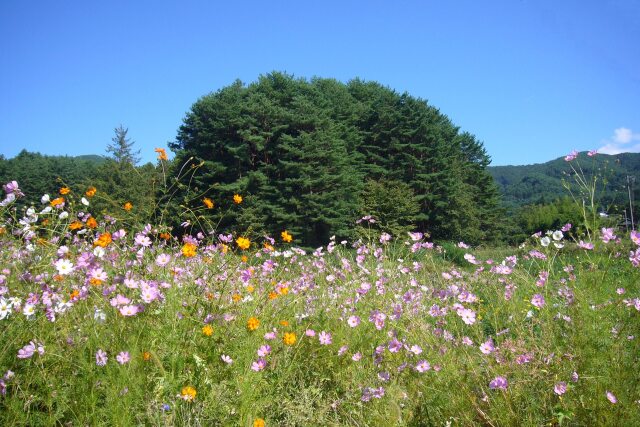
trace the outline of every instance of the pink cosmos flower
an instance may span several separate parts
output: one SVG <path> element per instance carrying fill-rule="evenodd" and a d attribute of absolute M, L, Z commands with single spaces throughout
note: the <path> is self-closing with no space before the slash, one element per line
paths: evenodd
<path fill-rule="evenodd" d="M 496 350 L 492 339 L 490 338 L 482 344 L 480 346 L 480 351 L 484 354 L 489 354 Z"/>
<path fill-rule="evenodd" d="M 542 294 L 535 294 L 532 298 L 531 303 L 537 308 L 542 308 L 545 304 L 545 300 Z"/>
<path fill-rule="evenodd" d="M 321 331 L 319 335 L 319 340 L 321 345 L 329 345 L 332 343 L 332 339 L 331 334 L 324 331 Z"/>
<path fill-rule="evenodd" d="M 360 323 L 361 321 L 359 317 L 357 316 L 350 316 L 347 321 L 348 325 L 353 328 L 357 327 Z"/>
<path fill-rule="evenodd" d="M 139 310 L 138 306 L 134 305 L 127 305 L 122 307 L 121 307 L 119 311 L 124 316 L 135 316 L 139 311 Z"/>
<path fill-rule="evenodd" d="M 462 319 L 465 324 L 469 325 L 473 325 L 476 321 L 476 314 L 473 310 L 464 308 L 466 309 L 459 310 L 458 313 Z"/>
<path fill-rule="evenodd" d="M 95 355 L 96 363 L 97 366 L 105 366 L 108 360 L 108 357 L 106 352 L 99 348 Z"/>
<path fill-rule="evenodd" d="M 609 241 L 614 240 L 617 238 L 614 234 L 614 229 L 612 228 L 604 228 L 604 226 L 601 230 L 601 238 L 604 243 L 608 243 Z"/>
<path fill-rule="evenodd" d="M 120 352 L 116 357 L 116 359 L 119 364 L 123 365 L 129 362 L 130 360 L 130 354 L 127 352 Z"/>
<path fill-rule="evenodd" d="M 554 392 L 558 395 L 563 395 L 567 390 L 567 386 L 566 382 L 562 381 L 555 384 L 554 388 Z"/>
<path fill-rule="evenodd" d="M 221 356 L 222 361 L 229 365 L 230 365 L 233 363 L 233 359 L 230 356 L 223 354 Z"/>
<path fill-rule="evenodd" d="M 258 356 L 261 357 L 266 357 L 271 351 L 271 347 L 268 345 L 262 345 L 257 351 Z"/>
<path fill-rule="evenodd" d="M 634 230 L 630 232 L 630 237 L 634 244 L 640 246 L 640 232 Z"/>
<path fill-rule="evenodd" d="M 586 250 L 591 250 L 594 248 L 594 244 L 589 242 L 590 243 L 585 243 L 584 241 L 580 240 L 578 244 L 578 247 Z"/>
<path fill-rule="evenodd" d="M 497 376 L 499 377 L 494 378 L 489 384 L 490 389 L 495 390 L 506 390 L 508 386 L 508 382 L 506 378 L 501 376 Z"/>
<path fill-rule="evenodd" d="M 576 150 L 572 150 L 564 159 L 565 161 L 570 162 L 576 159 L 578 155 L 578 153 Z"/>
<path fill-rule="evenodd" d="M 258 359 L 258 360 L 252 363 L 251 369 L 257 372 L 261 371 L 265 368 L 267 363 L 265 359 L 261 358 Z"/>
<path fill-rule="evenodd" d="M 415 368 L 418 372 L 423 373 L 431 369 L 431 366 L 428 361 L 424 360 L 420 360 L 416 365 Z"/>
<path fill-rule="evenodd" d="M 597 150 L 592 150 L 588 151 L 587 155 L 590 157 L 592 157 L 596 155 L 597 154 Z"/>
<path fill-rule="evenodd" d="M 617 399 L 615 395 L 611 392 L 610 391 L 606 391 L 606 396 L 609 401 L 613 404 L 615 404 L 617 403 Z"/>

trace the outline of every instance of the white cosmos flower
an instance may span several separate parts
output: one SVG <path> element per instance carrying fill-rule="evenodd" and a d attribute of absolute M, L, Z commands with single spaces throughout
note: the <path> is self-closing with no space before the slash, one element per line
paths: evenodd
<path fill-rule="evenodd" d="M 99 246 L 97 246 L 93 251 L 94 256 L 95 256 L 98 258 L 102 258 L 105 254 L 105 249 Z"/>
<path fill-rule="evenodd" d="M 562 240 L 564 236 L 563 237 L 563 232 L 559 230 L 553 232 L 552 236 L 554 240 L 558 241 Z"/>
<path fill-rule="evenodd" d="M 549 237 L 545 236 L 546 237 L 541 238 L 540 242 L 543 247 L 548 247 L 551 241 Z"/>
<path fill-rule="evenodd" d="M 40 213 L 41 214 L 47 214 L 52 211 L 52 207 L 50 206 L 48 206 L 44 208 Z"/>
<path fill-rule="evenodd" d="M 84 197 L 81 198 L 81 203 L 86 206 L 89 206 L 89 201 Z"/>
<path fill-rule="evenodd" d="M 60 213 L 59 216 L 60 219 L 64 219 L 68 218 L 69 214 L 68 212 L 64 211 Z"/>
<path fill-rule="evenodd" d="M 67 275 L 73 272 L 73 267 L 74 269 L 73 263 L 66 259 L 60 259 L 54 263 L 55 266 L 58 272 L 58 274 L 63 275 Z"/>
<path fill-rule="evenodd" d="M 34 315 L 35 313 L 35 305 L 31 304 L 25 304 L 25 305 L 23 309 L 23 313 L 26 317 L 30 317 Z"/>
<path fill-rule="evenodd" d="M 50 199 L 50 198 L 49 194 L 44 194 L 41 199 L 41 203 L 44 204 L 49 203 Z"/>

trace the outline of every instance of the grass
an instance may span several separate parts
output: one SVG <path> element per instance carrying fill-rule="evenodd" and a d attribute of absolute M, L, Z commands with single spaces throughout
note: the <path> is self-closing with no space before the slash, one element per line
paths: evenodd
<path fill-rule="evenodd" d="M 104 222 L 82 235 L 57 220 L 58 212 L 32 214 L 29 231 L 9 220 L 7 210 L 0 240 L 0 333 L 3 350 L 0 356 L 0 424 L 5 425 L 251 425 L 263 418 L 268 426 L 323 425 L 383 426 L 468 425 L 640 425 L 638 358 L 640 352 L 639 273 L 627 256 L 636 246 L 626 237 L 606 243 L 595 238 L 595 250 L 581 249 L 565 237 L 564 247 L 544 246 L 535 237 L 520 248 L 462 248 L 455 244 L 430 245 L 398 235 L 385 245 L 376 240 L 330 245 L 306 254 L 292 244 L 278 242 L 272 250 L 254 242 L 245 252 L 212 236 L 190 241 L 198 246 L 194 257 L 182 254 L 183 241 L 161 239 L 154 228 L 130 229 L 126 237 L 116 238 L 119 224 Z M 45 347 L 26 358 L 16 357 L 31 342 Z M 73 264 L 72 272 L 61 274 L 55 263 L 64 258 Z M 94 244 L 107 231 L 115 238 L 102 249 Z M 149 248 L 135 243 L 138 232 L 150 238 Z M 95 363 L 99 349 L 109 358 L 103 367 Z M 489 387 L 496 378 L 506 379 L 505 389 Z M 496 350 L 486 355 L 479 346 L 491 341 Z M 120 313 L 127 305 L 141 311 L 129 317 Z M 544 298 L 544 305 L 536 308 L 531 302 L 536 293 Z M 121 365 L 115 356 L 126 351 L 131 360 Z M 284 333 L 295 333 L 295 343 L 284 343 Z M 256 330 L 247 327 L 251 317 L 260 320 Z M 560 395 L 553 388 L 564 382 L 568 390 Z M 162 253 L 171 256 L 166 266 L 157 259 Z M 473 320 L 463 321 L 463 309 L 474 314 Z M 323 332 L 331 335 L 330 343 L 318 339 Z M 268 355 L 257 352 L 268 345 Z M 192 386 L 195 396 L 184 392 Z M 361 322 L 349 324 L 355 315 Z"/>

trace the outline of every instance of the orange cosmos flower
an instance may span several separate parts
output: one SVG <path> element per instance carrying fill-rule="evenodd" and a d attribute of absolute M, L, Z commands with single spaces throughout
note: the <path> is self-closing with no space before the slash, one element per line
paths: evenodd
<path fill-rule="evenodd" d="M 154 151 L 159 154 L 158 155 L 157 159 L 160 160 L 164 160 L 164 161 L 168 160 L 168 157 L 166 153 L 165 149 L 161 148 L 155 148 L 155 150 Z"/>
<path fill-rule="evenodd" d="M 278 294 L 277 293 L 272 291 L 273 292 L 270 292 L 268 296 L 270 300 L 274 300 L 274 299 L 278 298 Z"/>
<path fill-rule="evenodd" d="M 59 191 L 59 192 L 61 195 L 65 195 L 69 193 L 71 191 L 70 188 L 66 187 L 62 187 Z"/>
<path fill-rule="evenodd" d="M 97 227 L 98 225 L 96 219 L 92 217 L 90 217 L 86 222 L 86 226 L 91 229 L 93 229 Z"/>
<path fill-rule="evenodd" d="M 289 322 L 286 320 L 281 320 L 279 323 L 280 325 L 284 327 L 288 327 L 289 326 Z"/>
<path fill-rule="evenodd" d="M 260 418 L 256 418 L 253 423 L 253 427 L 265 427 L 266 424 L 265 423 L 264 419 Z"/>
<path fill-rule="evenodd" d="M 236 241 L 237 244 L 240 249 L 245 250 L 249 248 L 250 246 L 250 240 L 244 237 L 239 237 Z"/>
<path fill-rule="evenodd" d="M 286 230 L 282 232 L 281 235 L 283 241 L 288 243 L 292 241 L 293 239 L 292 235 L 290 234 L 289 234 Z"/>
<path fill-rule="evenodd" d="M 147 351 L 144 351 L 142 355 L 143 360 L 145 361 L 149 361 L 151 358 L 151 353 Z"/>
<path fill-rule="evenodd" d="M 50 204 L 53 208 L 54 207 L 61 205 L 65 202 L 65 199 L 61 197 L 58 198 L 54 199 L 50 202 Z"/>
<path fill-rule="evenodd" d="M 163 232 L 164 233 L 160 233 L 159 237 L 164 240 L 168 240 L 172 237 L 171 236 L 169 233 Z"/>
<path fill-rule="evenodd" d="M 92 285 L 97 286 L 101 285 L 102 284 L 102 280 L 95 278 L 91 278 L 89 281 Z"/>
<path fill-rule="evenodd" d="M 296 339 L 296 334 L 292 332 L 289 332 L 284 334 L 283 341 L 285 345 L 291 346 L 295 344 L 297 337 Z"/>
<path fill-rule="evenodd" d="M 110 232 L 106 232 L 102 234 L 101 234 L 98 239 L 94 242 L 94 246 L 99 246 L 103 248 L 107 247 L 112 241 L 112 237 Z"/>
<path fill-rule="evenodd" d="M 81 222 L 77 220 L 69 224 L 69 229 L 74 230 L 81 229 L 83 226 L 82 222 Z"/>
<path fill-rule="evenodd" d="M 133 206 L 130 202 L 126 202 L 123 206 L 123 209 L 126 211 L 130 211 L 133 207 Z"/>
<path fill-rule="evenodd" d="M 78 290 L 73 290 L 70 294 L 70 300 L 73 300 L 79 297 L 80 293 Z"/>
<path fill-rule="evenodd" d="M 195 244 L 188 242 L 183 245 L 181 251 L 184 257 L 192 257 L 196 255 L 196 251 L 197 247 Z"/>
<path fill-rule="evenodd" d="M 186 386 L 182 388 L 180 396 L 183 400 L 190 402 L 194 400 L 196 396 L 197 393 L 195 388 L 191 386 Z"/>
<path fill-rule="evenodd" d="M 236 193 L 233 197 L 233 200 L 235 204 L 239 204 L 242 203 L 243 199 L 241 195 L 237 194 Z"/>
<path fill-rule="evenodd" d="M 204 205 L 209 209 L 211 209 L 215 206 L 214 205 L 213 201 L 209 198 L 206 198 L 206 196 L 203 200 Z"/>
<path fill-rule="evenodd" d="M 97 190 L 95 187 L 91 186 L 86 190 L 85 195 L 88 197 L 92 197 L 96 194 Z"/>
<path fill-rule="evenodd" d="M 247 328 L 249 331 L 253 331 L 257 329 L 259 326 L 260 322 L 257 318 L 253 317 L 252 317 L 248 319 L 247 324 Z"/>
<path fill-rule="evenodd" d="M 232 299 L 235 302 L 237 302 L 241 300 L 242 298 L 240 294 L 233 294 Z"/>
<path fill-rule="evenodd" d="M 202 329 L 202 333 L 206 336 L 210 337 L 213 333 L 213 329 L 211 325 L 205 325 Z"/>

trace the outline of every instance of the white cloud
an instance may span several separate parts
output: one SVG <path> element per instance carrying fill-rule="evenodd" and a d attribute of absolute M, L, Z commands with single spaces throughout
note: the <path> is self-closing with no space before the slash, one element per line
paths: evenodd
<path fill-rule="evenodd" d="M 634 141 L 640 141 L 640 133 L 634 133 L 630 128 L 621 127 L 614 130 L 613 136 L 608 139 L 601 141 L 602 145 L 598 150 L 599 153 L 614 155 L 626 152 L 640 152 L 640 143 L 630 144 Z"/>

